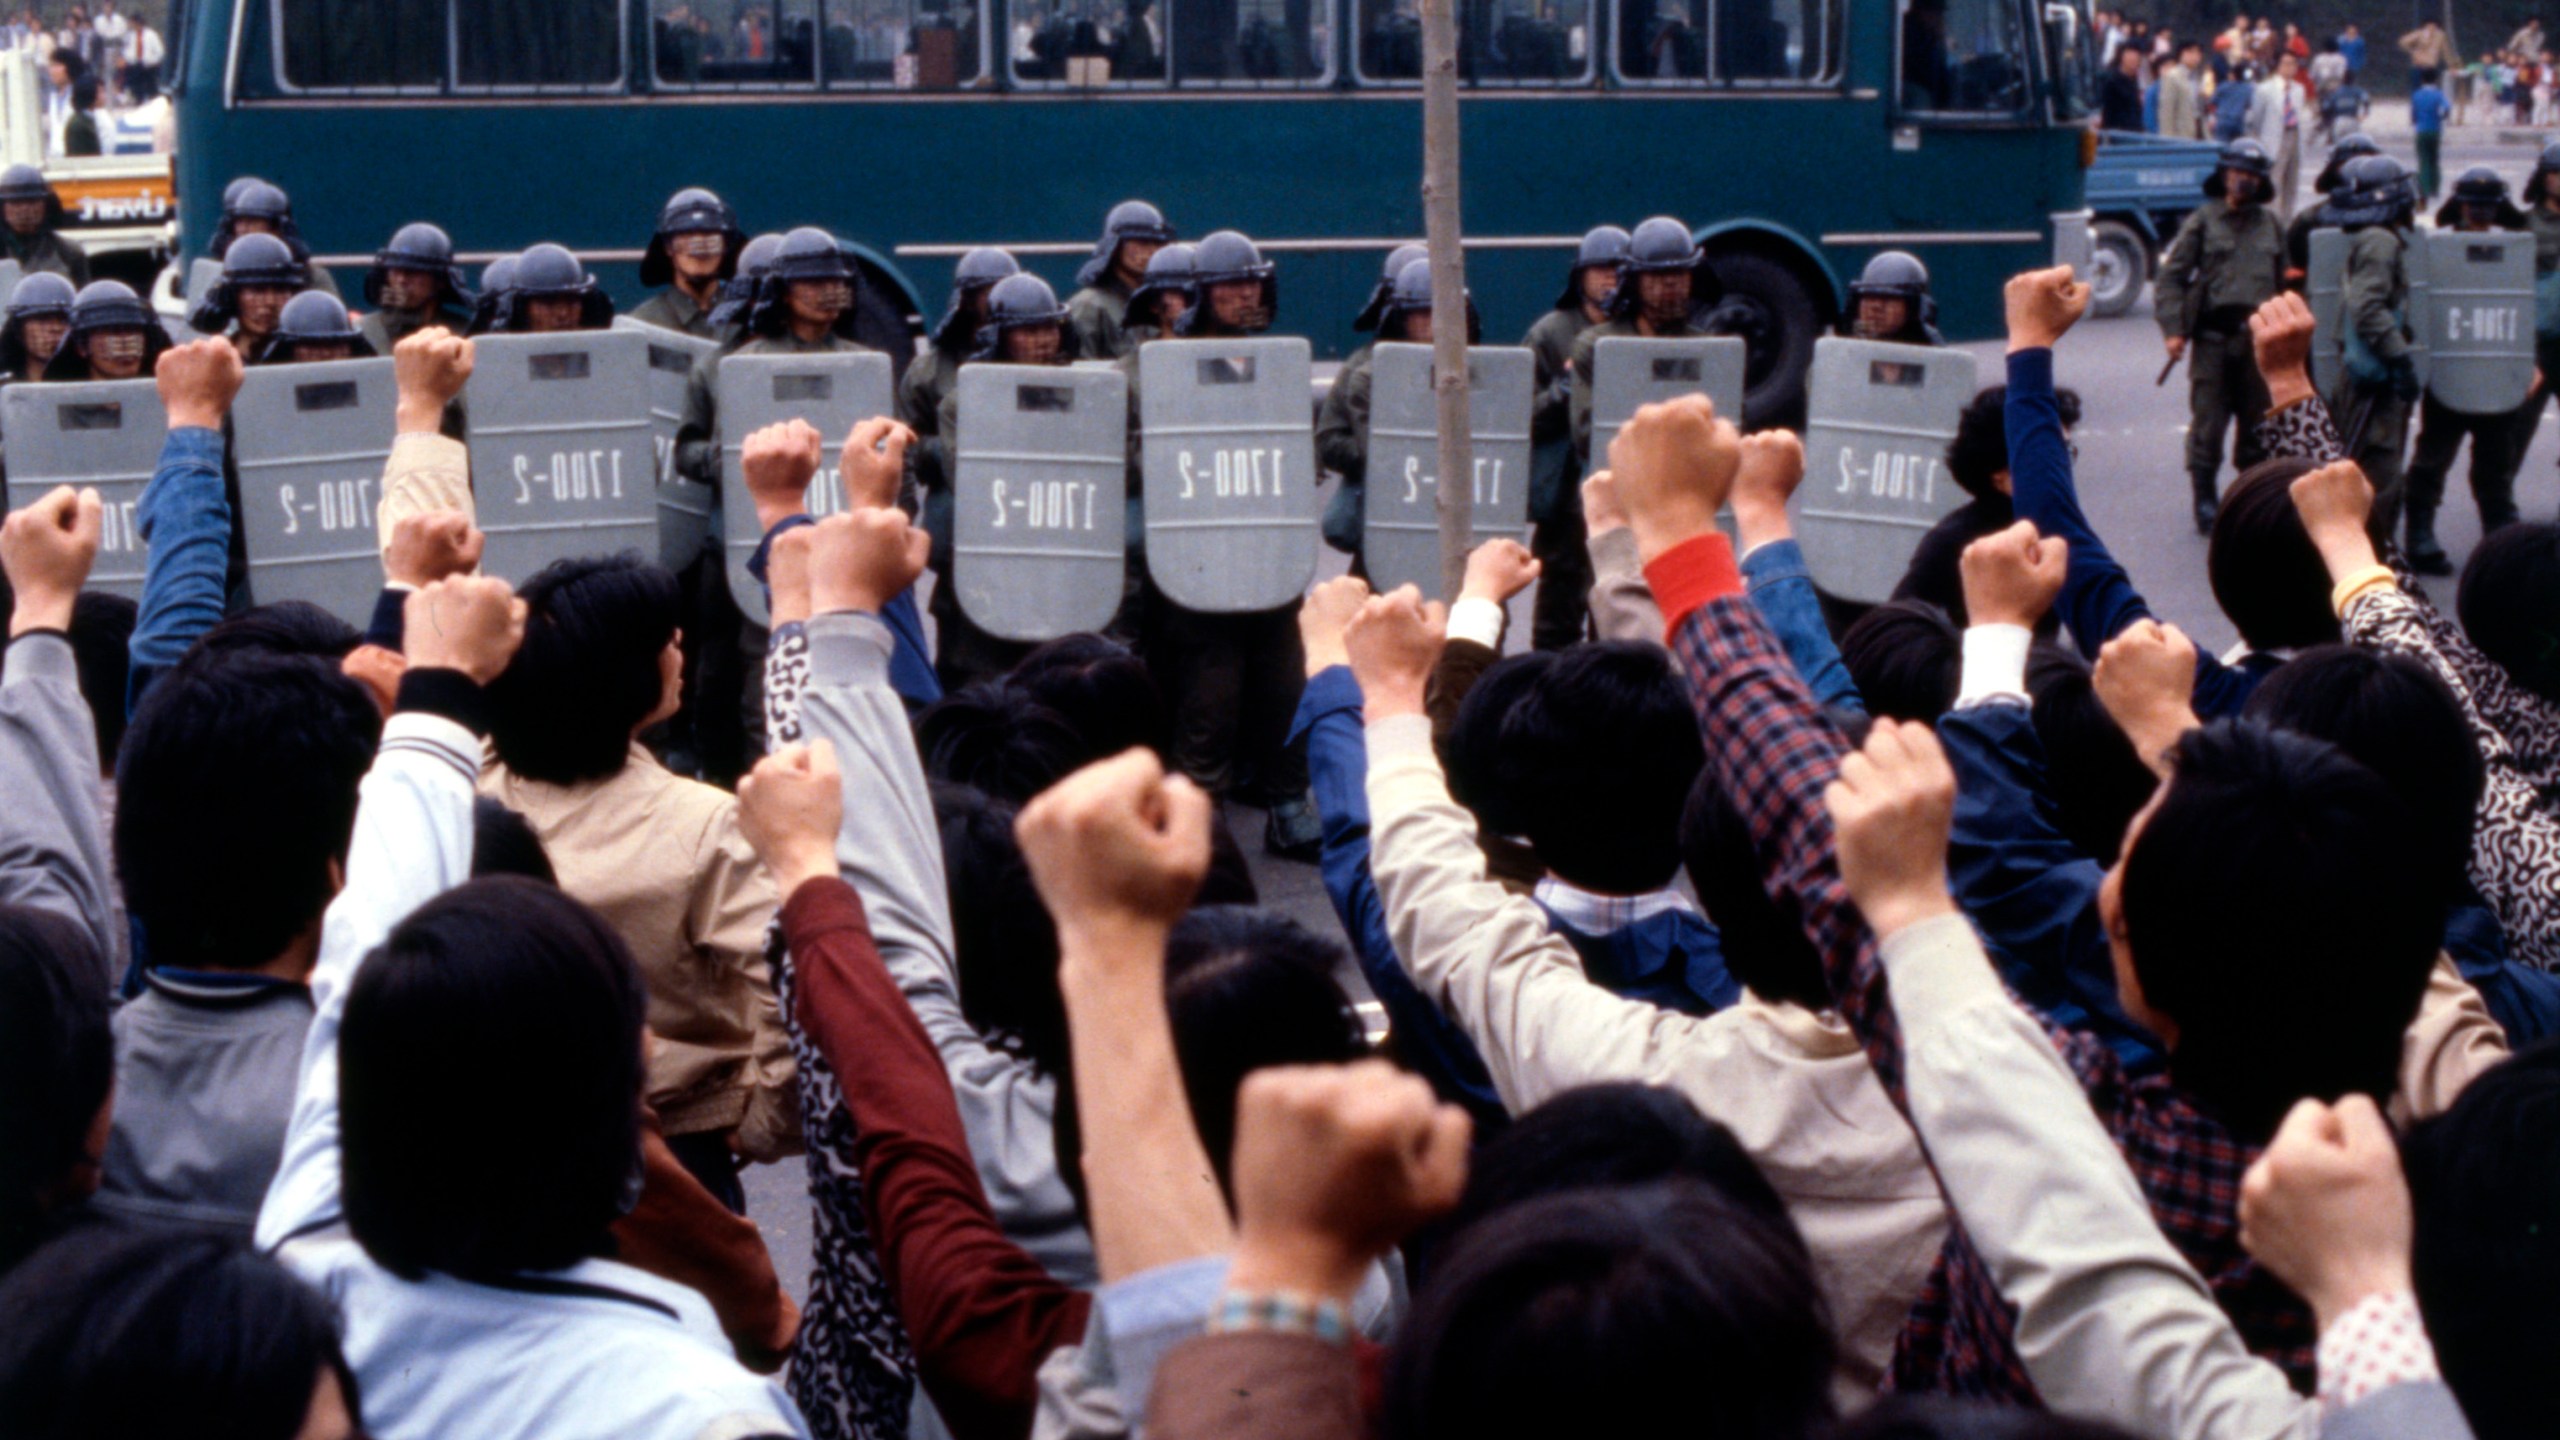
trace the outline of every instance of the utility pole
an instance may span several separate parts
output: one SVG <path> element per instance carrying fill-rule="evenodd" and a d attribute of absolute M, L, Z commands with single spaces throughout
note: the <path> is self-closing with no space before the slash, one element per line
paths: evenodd
<path fill-rule="evenodd" d="M 1472 533 L 1473 489 L 1467 313 L 1460 198 L 1460 126 L 1457 74 L 1457 33 L 1454 0 L 1421 0 L 1423 83 L 1423 194 L 1428 261 L 1431 280 L 1438 465 L 1436 493 L 1443 598 L 1453 603 L 1460 595 Z"/>

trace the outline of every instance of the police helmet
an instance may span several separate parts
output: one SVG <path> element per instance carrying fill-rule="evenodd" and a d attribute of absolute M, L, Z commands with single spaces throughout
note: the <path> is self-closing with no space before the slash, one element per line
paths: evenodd
<path fill-rule="evenodd" d="M 1631 238 L 1628 231 L 1621 227 L 1605 224 L 1588 230 L 1578 245 L 1576 255 L 1554 309 L 1575 310 L 1583 303 L 1582 279 L 1585 271 L 1598 266 L 1608 267 L 1614 274 L 1625 262 Z"/>
<path fill-rule="evenodd" d="M 1627 258 L 1620 267 L 1620 283 L 1612 292 L 1608 307 L 1611 316 L 1624 319 L 1634 316 L 1640 308 L 1641 286 L 1627 282 L 1643 275 L 1689 272 L 1697 277 L 1689 300 L 1692 312 L 1721 298 L 1721 289 L 1685 222 L 1671 217 L 1655 217 L 1642 222 L 1630 235 Z"/>
<path fill-rule="evenodd" d="M 539 299 L 577 299 L 582 307 L 579 329 L 602 329 L 611 326 L 614 310 L 610 299 L 573 253 L 558 244 L 545 242 L 531 247 L 516 257 L 508 299 L 504 306 L 503 327 L 512 330 L 523 330 L 529 318 L 528 301 Z"/>
<path fill-rule="evenodd" d="M 1926 265 L 1907 251 L 1887 250 L 1872 257 L 1848 288 L 1851 304 L 1842 332 L 1859 338 L 1927 345 L 1944 343 L 1935 328 L 1936 308 Z M 1906 305 L 1903 325 L 1891 334 L 1863 335 L 1859 330 L 1858 302 L 1870 297 L 1897 299 Z"/>
<path fill-rule="evenodd" d="M 309 269 L 289 244 L 274 235 L 253 234 L 240 237 L 225 257 L 221 276 L 189 316 L 190 327 L 207 334 L 220 333 L 238 314 L 238 295 L 242 289 L 266 287 L 302 291 L 309 283 Z"/>
<path fill-rule="evenodd" d="M 2492 167 L 2474 165 L 2456 180 L 2445 203 L 2436 211 L 2435 222 L 2441 228 L 2460 229 L 2466 208 L 2488 211 L 2487 227 L 2498 229 L 2524 229 L 2529 222 L 2525 214 L 2510 202 L 2507 184 Z"/>
<path fill-rule="evenodd" d="M 16 377 L 25 376 L 31 368 L 23 334 L 29 321 L 41 318 L 68 320 L 77 292 L 69 280 L 54 272 L 35 272 L 22 277 L 9 296 L 5 323 L 0 321 L 0 374 Z"/>
<path fill-rule="evenodd" d="M 1381 319 L 1381 331 L 1398 326 L 1405 317 L 1417 313 L 1430 313 L 1433 304 L 1429 259 L 1418 257 L 1407 263 L 1396 277 L 1389 302 Z M 1481 341 L 1481 322 L 1470 292 L 1466 298 L 1469 344 Z"/>
<path fill-rule="evenodd" d="M 763 280 L 770 274 L 773 257 L 784 237 L 777 231 L 753 237 L 740 252 L 737 274 L 725 284 L 710 318 L 715 327 L 736 328 L 744 324 Z"/>
<path fill-rule="evenodd" d="M 322 291 L 307 291 L 294 297 L 284 308 L 276 331 L 261 347 L 255 359 L 260 364 L 291 363 L 296 359 L 295 347 L 301 344 L 344 344 L 351 347 L 351 358 L 366 358 L 376 354 L 338 298 Z"/>
<path fill-rule="evenodd" d="M 2314 189 L 2321 194 L 2328 194 L 2337 188 L 2341 171 L 2348 162 L 2358 158 L 2382 153 L 2378 143 L 2362 132 L 2351 132 L 2336 139 L 2321 172 L 2314 180 Z"/>
<path fill-rule="evenodd" d="M 773 253 L 768 271 L 747 308 L 748 329 L 763 334 L 777 334 L 785 327 L 787 290 L 792 283 L 843 281 L 858 299 L 860 288 L 859 274 L 838 239 L 818 227 L 799 227 L 785 234 Z M 835 325 L 836 333 L 850 340 L 857 306 L 849 303 Z"/>
<path fill-rule="evenodd" d="M 239 235 L 238 222 L 245 219 L 264 220 L 273 225 L 277 233 L 307 259 L 308 252 L 301 239 L 289 196 L 281 188 L 263 180 L 244 178 L 226 189 L 222 214 L 212 239 L 211 252 L 215 259 L 226 259 L 229 248 Z"/>
<path fill-rule="evenodd" d="M 61 350 L 47 368 L 47 381 L 86 380 L 94 377 L 82 346 L 104 331 L 128 329 L 141 331 L 145 343 L 140 376 L 151 376 L 159 355 L 170 349 L 170 338 L 149 305 L 127 285 L 114 280 L 98 280 L 79 290 L 70 311 L 71 324 Z"/>
<path fill-rule="evenodd" d="M 1405 243 L 1395 246 L 1387 255 L 1378 280 L 1370 296 L 1353 322 L 1356 331 L 1373 332 L 1378 329 L 1392 295 L 1394 284 L 1405 265 L 1427 253 L 1423 244 Z"/>
<path fill-rule="evenodd" d="M 969 297 L 985 292 L 1001 281 L 1020 272 L 1020 265 L 1009 252 L 997 247 L 976 247 L 965 253 L 955 268 L 953 285 L 945 313 L 936 324 L 930 340 L 938 348 L 951 348 L 967 338 L 975 345 L 975 327 L 968 322 L 966 310 Z"/>
<path fill-rule="evenodd" d="M 65 216 L 64 207 L 40 169 L 33 164 L 17 164 L 0 171 L 0 202 L 34 200 L 44 200 L 48 206 L 42 228 L 50 229 L 60 224 Z"/>
<path fill-rule="evenodd" d="M 1068 312 L 1047 282 L 1032 274 L 1017 274 L 998 281 L 988 293 L 986 322 L 978 329 L 978 349 L 971 358 L 981 360 L 1000 359 L 1002 336 L 1012 330 L 1052 324 L 1064 327 Z M 1062 347 L 1061 361 L 1072 358 L 1071 350 Z"/>
<path fill-rule="evenodd" d="M 232 211 L 247 188 L 251 186 L 269 184 L 260 177 L 242 174 L 227 183 L 222 193 L 221 208 L 226 215 Z"/>
<path fill-rule="evenodd" d="M 1163 244 L 1172 243 L 1178 236 L 1160 210 L 1148 202 L 1132 199 L 1116 204 L 1107 215 L 1103 231 L 1093 253 L 1077 272 L 1078 286 L 1093 286 L 1111 270 L 1122 242 L 1133 239 Z"/>
<path fill-rule="evenodd" d="M 498 257 L 483 268 L 481 284 L 467 332 L 474 335 L 510 328 L 510 313 L 514 290 L 517 257 L 511 255 Z"/>
<path fill-rule="evenodd" d="M 2213 170 L 2206 177 L 2202 186 L 2203 193 L 2210 198 L 2223 198 L 2226 194 L 2228 174 L 2236 170 L 2265 183 L 2273 174 L 2273 164 L 2264 147 L 2253 139 L 2239 138 L 2225 144 L 2217 154 Z M 2252 186 L 2253 200 L 2266 198 L 2269 187 L 2263 183 Z"/>
<path fill-rule="evenodd" d="M 2342 169 L 2341 183 L 2322 210 L 2323 222 L 2350 229 L 2360 229 L 2376 224 L 2397 225 L 2406 223 L 2414 207 L 2415 195 L 2409 172 L 2397 159 L 2384 154 L 2355 158 Z"/>
<path fill-rule="evenodd" d="M 1128 327 L 1149 326 L 1160 332 L 1167 327 L 1160 308 L 1163 297 L 1177 294 L 1183 297 L 1186 310 L 1197 305 L 1195 246 L 1180 241 L 1161 247 L 1150 259 L 1142 283 L 1129 297 L 1124 322 Z"/>
<path fill-rule="evenodd" d="M 2545 200 L 2546 177 L 2560 173 L 2560 142 L 2553 142 L 2542 149 L 2534 169 L 2522 190 L 2522 198 L 2529 205 L 2539 205 Z"/>
<path fill-rule="evenodd" d="M 739 254 L 747 241 L 733 209 L 714 192 L 697 186 L 678 190 L 663 206 L 653 234 L 640 262 L 639 278 L 644 287 L 662 287 L 673 283 L 674 269 L 667 242 L 680 235 L 711 233 L 723 236 L 724 250 L 717 278 L 724 281 L 735 275 Z"/>
<path fill-rule="evenodd" d="M 1199 301 L 1176 322 L 1176 332 L 1185 337 L 1196 334 L 1202 317 L 1210 312 L 1209 298 L 1212 287 L 1227 283 L 1258 282 L 1262 288 L 1264 311 L 1276 314 L 1277 296 L 1276 267 L 1250 238 L 1235 229 L 1212 232 L 1196 244 L 1194 255 L 1194 293 Z"/>
<path fill-rule="evenodd" d="M 362 284 L 362 296 L 369 305 L 380 306 L 383 282 L 387 271 L 404 270 L 437 275 L 441 293 L 438 302 L 469 308 L 474 299 L 456 262 L 453 243 L 446 232 L 432 223 L 415 222 L 401 226 L 378 253 Z"/>

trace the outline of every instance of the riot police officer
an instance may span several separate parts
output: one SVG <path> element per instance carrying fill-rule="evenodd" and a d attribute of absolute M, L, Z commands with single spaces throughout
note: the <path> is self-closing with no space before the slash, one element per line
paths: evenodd
<path fill-rule="evenodd" d="M 8 299 L 5 323 L 0 323 L 0 384 L 43 380 L 50 363 L 59 352 L 70 327 L 70 316 L 77 292 L 70 281 L 56 272 L 42 271 L 26 275 L 17 283 Z"/>
<path fill-rule="evenodd" d="M 2344 229 L 2350 238 L 2343 285 L 2345 363 L 2329 401 L 2349 458 L 2357 462 L 2373 485 L 2374 501 L 2369 525 L 2378 545 L 2390 539 L 2396 530 L 2404 497 L 2402 458 L 2410 410 L 2420 390 L 2407 316 L 2409 288 L 2406 257 L 2416 197 L 2408 171 L 2393 157 L 2378 155 L 2354 159 L 2342 170 L 2342 183 L 2322 209 L 2322 224 Z"/>
<path fill-rule="evenodd" d="M 1406 263 L 1426 256 L 1427 250 L 1423 244 L 1408 242 L 1394 246 L 1387 255 L 1380 274 L 1371 294 L 1353 321 L 1353 328 L 1360 333 L 1375 333 L 1392 298 L 1396 280 Z"/>
<path fill-rule="evenodd" d="M 1318 462 L 1342 478 L 1323 518 L 1325 541 L 1353 557 L 1355 572 L 1363 565 L 1366 466 L 1373 383 L 1374 346 L 1363 346 L 1344 362 L 1319 412 L 1314 436 Z M 1380 342 L 1428 344 L 1433 340 L 1430 267 L 1427 257 L 1414 256 L 1396 277 L 1374 321 Z M 1469 302 L 1470 345 L 1479 340 L 1477 317 Z"/>
<path fill-rule="evenodd" d="M 718 337 L 711 315 L 719 300 L 722 283 L 735 276 L 746 238 L 731 207 L 709 190 L 696 187 L 680 190 L 664 204 L 651 240 L 640 262 L 639 279 L 644 286 L 665 288 L 631 313 L 634 320 L 702 338 Z"/>
<path fill-rule="evenodd" d="M 1903 250 L 1886 250 L 1872 258 L 1849 288 L 1850 310 L 1841 331 L 1851 338 L 1926 346 L 1940 346 L 1945 342 L 1935 326 L 1936 308 L 1926 267 L 1918 258 Z"/>
<path fill-rule="evenodd" d="M 1569 416 L 1574 450 L 1586 473 L 1605 466 L 1605 458 L 1589 455 L 1592 432 L 1592 365 L 1599 341 L 1615 337 L 1680 338 L 1703 334 L 1691 317 L 1721 298 L 1721 285 L 1686 224 L 1673 217 L 1655 217 L 1642 222 L 1630 235 L 1627 255 L 1607 306 L 1609 319 L 1585 331 L 1575 340 L 1568 364 L 1571 383 Z"/>
<path fill-rule="evenodd" d="M 2170 360 L 2186 359 L 2189 372 L 2191 416 L 2186 445 L 2194 523 L 2199 534 L 2209 533 L 2218 509 L 2218 483 L 2226 432 L 2237 426 L 2232 450 L 2235 472 L 2260 459 L 2254 429 L 2268 407 L 2266 387 L 2258 372 L 2248 326 L 2250 315 L 2282 288 L 2284 226 L 2267 203 L 2273 166 L 2262 146 L 2243 138 L 2224 146 L 2203 188 L 2208 202 L 2189 214 L 2166 251 L 2158 272 L 2154 311 Z"/>
<path fill-rule="evenodd" d="M 2517 418 L 2518 432 L 2513 444 L 2519 466 L 2538 427 L 2542 412 L 2560 381 L 2560 141 L 2543 148 L 2521 193 L 2527 208 L 2527 226 L 2535 240 L 2536 369 L 2540 378 Z M 2493 517 L 2483 500 L 2483 534 L 2519 519 L 2510 493 L 2505 506 Z"/>
<path fill-rule="evenodd" d="M 360 322 L 363 336 L 375 354 L 385 354 L 410 334 L 437 325 L 459 335 L 469 330 L 475 301 L 455 260 L 453 242 L 444 230 L 428 222 L 414 222 L 400 227 L 378 254 L 362 285 L 363 299 L 375 309 Z"/>
<path fill-rule="evenodd" d="M 1163 247 L 1150 259 L 1143 283 L 1131 295 L 1124 316 L 1123 330 L 1133 347 L 1169 334 L 1185 311 L 1196 303 L 1195 246 L 1177 241 Z"/>
<path fill-rule="evenodd" d="M 929 494 L 947 486 L 950 479 L 950 448 L 939 427 L 943 402 L 956 390 L 958 367 L 975 353 L 979 328 L 985 320 L 988 292 L 999 282 L 1021 271 L 1010 253 L 995 247 L 977 247 L 964 254 L 956 266 L 952 290 L 945 311 L 930 334 L 928 346 L 911 360 L 899 378 L 896 397 L 898 418 L 916 432 L 917 442 L 909 450 L 916 483 Z"/>
<path fill-rule="evenodd" d="M 282 239 L 266 233 L 243 236 L 228 247 L 220 279 L 189 316 L 189 324 L 200 333 L 225 335 L 241 353 L 244 361 L 256 356 L 276 330 L 287 302 L 307 288 L 309 269 Z"/>
<path fill-rule="evenodd" d="M 518 255 L 506 255 L 491 261 L 483 268 L 480 287 L 466 333 L 473 336 L 511 329 L 511 312 Z"/>
<path fill-rule="evenodd" d="M 70 323 L 61 348 L 44 372 L 46 381 L 129 380 L 148 377 L 171 341 L 152 310 L 131 288 L 117 281 L 101 280 L 81 288 L 71 308 Z"/>
<path fill-rule="evenodd" d="M 294 296 L 284 307 L 278 324 L 250 363 L 262 365 L 318 363 L 372 357 L 377 353 L 337 298 L 314 290 Z"/>
<path fill-rule="evenodd" d="M 708 318 L 716 337 L 727 347 L 733 349 L 747 339 L 747 318 L 784 238 L 780 232 L 770 232 L 752 238 L 740 252 L 736 275 L 721 286 L 717 304 Z"/>
<path fill-rule="evenodd" d="M 289 196 L 281 188 L 263 180 L 244 176 L 225 189 L 223 211 L 211 241 L 210 254 L 216 261 L 227 261 L 229 249 L 238 239 L 251 235 L 270 235 L 283 241 L 310 273 L 307 288 L 319 289 L 334 296 L 340 292 L 325 268 L 312 265 L 310 248 L 300 233 Z"/>
<path fill-rule="evenodd" d="M 2379 144 L 2361 132 L 2351 132 L 2335 140 L 2323 167 L 2313 182 L 2316 193 L 2325 196 L 2333 193 L 2338 186 L 2344 166 L 2354 159 L 2382 153 Z M 2301 290 L 2308 264 L 2309 237 L 2318 222 L 2318 206 L 2306 206 L 2296 212 L 2288 227 L 2286 236 L 2287 282 L 2289 288 Z"/>
<path fill-rule="evenodd" d="M 2421 396 L 2420 422 L 2408 469 L 2404 556 L 2413 570 L 2421 574 L 2450 575 L 2453 568 L 2434 531 L 2434 518 L 2443 501 L 2448 470 L 2465 435 L 2472 439 L 2470 485 L 2485 526 L 2500 514 L 2513 515 L 2513 482 L 2531 432 L 2520 428 L 2517 414 L 2486 415 L 2469 413 L 2448 406 L 2431 387 Z M 2438 228 L 2459 231 L 2526 230 L 2529 219 L 2510 201 L 2506 184 L 2493 168 L 2478 165 L 2460 175 L 2435 217 Z M 2538 419 L 2539 399 L 2529 395 L 2523 409 Z"/>
<path fill-rule="evenodd" d="M 1113 207 L 1106 218 L 1103 234 L 1076 277 L 1079 288 L 1068 302 L 1069 322 L 1079 356 L 1091 359 L 1117 359 L 1133 350 L 1133 343 L 1121 332 L 1127 299 L 1144 278 L 1146 266 L 1157 249 L 1176 240 L 1176 233 L 1156 206 L 1132 198 Z"/>
<path fill-rule="evenodd" d="M 23 273 L 51 272 L 67 279 L 75 288 L 88 282 L 91 270 L 84 249 L 59 233 L 66 211 L 39 167 L 20 163 L 0 171 L 0 259 L 16 260 Z"/>
<path fill-rule="evenodd" d="M 1534 368 L 1532 485 L 1529 510 L 1533 522 L 1532 551 L 1542 563 L 1533 614 L 1532 644 L 1540 650 L 1560 649 L 1582 640 L 1592 573 L 1578 489 L 1581 473 L 1571 425 L 1572 353 L 1581 335 L 1608 320 L 1607 303 L 1617 286 L 1630 239 L 1624 228 L 1601 224 L 1583 235 L 1555 306 L 1532 325 L 1521 343 L 1532 352 Z"/>
<path fill-rule="evenodd" d="M 500 329 L 529 333 L 559 333 L 610 328 L 614 314 L 613 302 L 573 253 L 556 243 L 536 244 L 516 257 Z"/>

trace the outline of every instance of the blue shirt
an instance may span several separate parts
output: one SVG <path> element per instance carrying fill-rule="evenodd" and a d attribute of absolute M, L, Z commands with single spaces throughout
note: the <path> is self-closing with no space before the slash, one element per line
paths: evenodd
<path fill-rule="evenodd" d="M 1761 612 L 1789 660 L 1818 702 L 1827 707 L 1864 715 L 1863 702 L 1833 640 L 1798 542 L 1790 538 L 1758 545 L 1742 558 L 1739 568 L 1755 608 Z"/>
<path fill-rule="evenodd" d="M 160 672 L 175 664 L 205 631 L 224 618 L 231 518 L 222 472 L 226 446 L 221 431 L 206 427 L 185 427 L 169 431 L 157 466 L 139 502 L 135 526 L 148 551 L 143 589 L 129 649 L 128 712 L 135 708 Z"/>
<path fill-rule="evenodd" d="M 2426 85 L 2418 88 L 2413 94 L 2411 104 L 2413 132 L 2420 134 L 2440 134 L 2451 108 L 2449 101 L 2441 89 L 2433 85 Z"/>
<path fill-rule="evenodd" d="M 2364 68 L 2367 55 L 2367 42 L 2360 36 L 2351 37 L 2341 36 L 2338 40 L 2339 51 L 2346 62 L 2351 74 L 2361 73 Z"/>

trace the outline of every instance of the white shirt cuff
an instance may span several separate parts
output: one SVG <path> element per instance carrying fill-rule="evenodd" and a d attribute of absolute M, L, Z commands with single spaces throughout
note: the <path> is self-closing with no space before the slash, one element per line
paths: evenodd
<path fill-rule="evenodd" d="M 1502 606 L 1488 599 L 1473 596 L 1460 598 L 1450 609 L 1447 624 L 1447 638 L 1451 640 L 1469 640 L 1496 651 L 1500 650 L 1507 617 Z"/>
<path fill-rule="evenodd" d="M 1962 646 L 1962 682 L 1955 708 L 1966 708 L 1995 698 L 2028 699 L 2025 682 L 2028 653 L 2034 637 L 2028 628 L 2011 624 L 1976 624 L 1964 631 Z"/>

